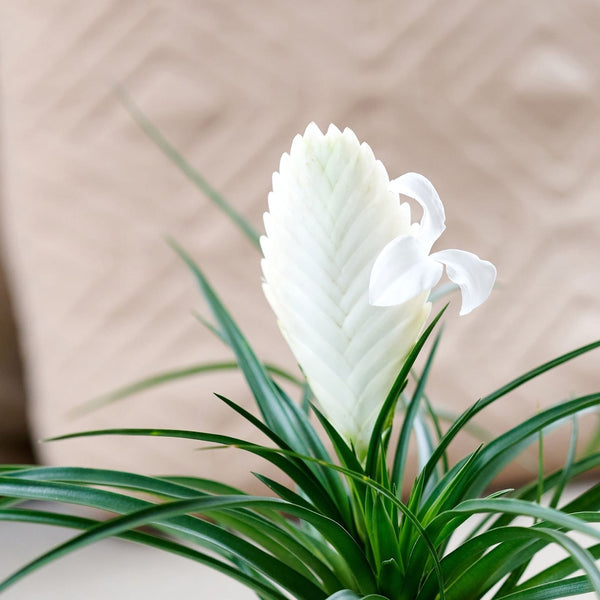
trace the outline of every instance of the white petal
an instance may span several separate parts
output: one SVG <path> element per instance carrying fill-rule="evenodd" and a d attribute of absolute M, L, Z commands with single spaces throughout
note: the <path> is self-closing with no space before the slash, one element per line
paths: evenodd
<path fill-rule="evenodd" d="M 461 288 L 462 300 L 460 315 L 465 315 L 481 304 L 488 298 L 496 279 L 496 268 L 491 262 L 481 259 L 473 253 L 455 249 L 451 249 L 433 253 L 430 258 L 445 264 L 448 277 Z"/>
<path fill-rule="evenodd" d="M 369 302 L 376 306 L 388 306 L 402 304 L 435 286 L 441 277 L 443 270 L 442 265 L 428 257 L 425 247 L 421 244 L 420 240 L 411 235 L 402 235 L 391 241 L 382 251 L 377 258 L 372 269 L 369 290 Z"/>
<path fill-rule="evenodd" d="M 395 192 L 409 197 L 417 201 L 423 207 L 423 215 L 417 235 L 425 247 L 427 252 L 429 252 L 434 243 L 440 236 L 445 228 L 445 214 L 443 205 L 436 190 L 428 179 L 421 175 L 416 173 L 407 173 L 390 182 L 390 189 Z"/>
<path fill-rule="evenodd" d="M 388 173 L 366 144 L 360 144 L 353 132 L 330 127 L 324 135 L 316 125 L 310 125 L 304 135 L 295 138 L 290 154 L 282 157 L 280 173 L 273 177 L 273 190 L 269 197 L 269 210 L 264 219 L 266 236 L 262 239 L 264 291 L 278 319 L 280 327 L 324 412 L 345 439 L 353 444 L 361 457 L 365 454 L 374 420 L 403 362 L 427 318 L 429 307 L 426 293 L 403 306 L 387 309 L 371 306 L 368 302 L 369 277 L 376 257 L 387 243 L 410 230 L 410 214 L 390 189 Z"/>

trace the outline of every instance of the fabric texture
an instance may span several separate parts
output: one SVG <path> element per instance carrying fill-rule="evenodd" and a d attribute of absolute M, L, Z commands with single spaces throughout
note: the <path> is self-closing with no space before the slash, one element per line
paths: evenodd
<path fill-rule="evenodd" d="M 523 371 L 599 336 L 600 116 L 597 48 L 600 41 L 600 5 L 592 0 L 549 3 L 542 12 L 536 2 L 424 2 L 337 0 L 321 5 L 275 0 L 253 2 L 138 0 L 59 1 L 53 2 L 3 2 L 0 7 L 3 154 L 2 159 L 4 249 L 23 347 L 34 439 L 86 428 L 133 426 L 186 427 L 251 437 L 245 426 L 211 395 L 216 391 L 251 406 L 245 386 L 237 374 L 200 377 L 156 390 L 74 420 L 68 412 L 89 398 L 156 371 L 230 357 L 228 351 L 188 313 L 193 308 L 207 315 L 189 274 L 163 241 L 165 233 L 176 238 L 201 264 L 263 359 L 296 368 L 261 291 L 259 257 L 232 224 L 172 166 L 132 121 L 111 90 L 117 81 L 188 160 L 258 228 L 280 155 L 308 124 L 350 126 L 385 164 L 392 179 L 409 170 L 423 173 L 435 184 L 447 210 L 444 248 L 467 248 L 498 266 L 498 284 L 490 299 L 474 313 L 459 319 L 460 297 L 454 296 L 429 391 L 433 403 L 454 414 Z M 191 442 L 121 438 L 97 439 L 38 445 L 38 457 L 47 463 L 99 465 L 157 473 L 174 472 L 226 477 L 242 485 L 256 465 L 249 459 L 232 460 L 232 452 L 198 453 Z M 599 388 L 597 356 L 586 357 L 544 377 L 486 410 L 477 423 L 498 432 L 552 403 Z M 561 466 L 569 433 L 567 429 L 546 445 L 548 468 Z M 509 480 L 531 475 L 535 451 L 506 476 Z M 465 437 L 453 452 L 474 448 L 478 439 Z M 594 426 L 596 418 L 591 414 L 584 425 Z"/>

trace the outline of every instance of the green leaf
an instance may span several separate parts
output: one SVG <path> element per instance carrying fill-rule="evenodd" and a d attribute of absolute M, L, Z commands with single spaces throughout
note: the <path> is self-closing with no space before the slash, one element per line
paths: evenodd
<path fill-rule="evenodd" d="M 391 481 L 400 491 L 402 487 L 408 451 L 410 436 L 419 407 L 420 401 L 423 395 L 430 369 L 441 337 L 441 333 L 436 336 L 421 376 L 418 382 L 417 387 L 405 412 L 404 419 L 397 444 L 392 468 Z"/>
<path fill-rule="evenodd" d="M 266 553 L 255 545 L 208 521 L 187 515 L 182 515 L 163 519 L 158 518 L 152 523 L 177 537 L 197 543 L 228 559 L 231 555 L 235 555 L 242 560 L 277 581 L 289 577 L 288 584 L 306 579 L 285 565 L 277 558 Z M 144 500 L 102 490 L 54 482 L 42 482 L 12 478 L 0 478 L 0 494 L 15 497 L 68 503 L 103 509 L 122 514 L 156 510 L 160 508 Z M 34 569 L 88 542 L 82 544 L 76 543 L 72 546 L 67 542 L 25 566 L 3 582 L 0 586 L 1 591 Z M 177 502 L 182 503 L 197 503 L 201 500 L 209 504 L 213 501 L 215 497 L 204 497 L 200 499 L 188 499 Z M 91 542 L 98 538 L 92 537 L 95 529 L 82 535 Z M 114 533 L 118 534 L 128 530 L 124 528 Z M 161 506 L 174 506 L 176 502 Z"/>
<path fill-rule="evenodd" d="M 571 513 L 593 509 L 595 511 L 600 504 L 600 484 L 586 490 L 560 509 L 566 513 Z M 589 472 L 590 470 L 600 466 L 600 453 L 576 462 L 571 466 L 570 473 L 573 478 Z M 514 498 L 524 500 L 532 500 L 535 498 L 537 485 L 535 482 L 527 485 L 513 493 Z M 515 519 L 514 515 L 508 514 L 502 514 L 488 522 L 488 528 L 505 526 Z M 559 481 L 563 474 L 562 470 L 546 476 L 544 480 L 544 491 L 551 489 Z M 479 525 L 468 536 L 474 535 L 483 526 Z M 484 525 L 489 520 L 483 520 Z"/>
<path fill-rule="evenodd" d="M 208 183 L 173 146 L 160 131 L 142 112 L 129 96 L 123 87 L 115 86 L 115 93 L 127 111 L 145 133 L 184 175 L 219 208 L 223 211 L 257 249 L 260 249 L 259 235 L 246 219 L 245 219 Z"/>
<path fill-rule="evenodd" d="M 160 505 L 151 505 L 103 523 L 58 546 L 19 570 L 0 585 L 0 591 L 30 571 L 50 561 L 87 544 L 138 527 L 156 522 L 172 522 L 174 517 L 180 517 L 188 513 L 212 513 L 220 510 L 240 507 L 258 509 L 263 508 L 284 512 L 305 520 L 318 529 L 337 550 L 352 569 L 356 577 L 356 584 L 367 593 L 373 585 L 373 580 L 360 549 L 352 538 L 335 522 L 315 512 L 278 499 L 242 496 L 217 496 L 175 501 Z M 247 560 L 266 575 L 300 600 L 311 600 L 326 597 L 322 590 L 311 581 L 272 556 L 267 555 L 251 544 L 224 531 L 216 528 L 207 522 L 197 519 L 197 529 L 203 528 L 207 531 L 213 531 L 213 540 L 224 543 L 236 553 Z"/>
<path fill-rule="evenodd" d="M 300 454 L 312 455 L 329 462 L 330 458 L 317 433 L 305 414 L 269 377 L 248 343 L 198 266 L 189 255 L 172 240 L 172 246 L 195 276 L 197 283 L 222 331 L 235 354 L 239 365 L 253 394 L 265 424 L 286 442 L 289 446 Z M 315 464 L 310 467 L 317 480 L 323 485 L 324 493 L 336 501 L 338 506 L 343 510 L 344 491 L 339 480 Z"/>
<path fill-rule="evenodd" d="M 600 400 L 600 392 L 576 398 L 545 410 L 526 420 L 489 443 L 482 451 L 477 459 L 479 470 L 478 475 L 470 484 L 469 495 L 473 496 L 478 494 L 489 485 L 495 476 L 513 456 L 521 451 L 524 447 L 536 441 L 538 432 L 559 422 L 572 415 L 597 405 Z"/>
<path fill-rule="evenodd" d="M 323 414 L 312 404 L 311 409 L 314 413 L 327 434 L 342 465 L 358 474 L 364 474 L 363 468 L 352 449 L 347 444 Z"/>
<path fill-rule="evenodd" d="M 408 355 L 380 411 L 372 432 L 367 453 L 365 472 L 372 478 L 376 478 L 377 474 L 377 466 L 379 462 L 379 450 L 381 446 L 382 434 L 393 413 L 393 410 L 402 391 L 406 385 L 408 376 L 413 365 L 417 357 L 430 334 L 446 309 L 448 305 L 446 304 L 436 316 L 417 341 Z"/>
<path fill-rule="evenodd" d="M 442 566 L 447 583 L 447 596 L 449 600 L 459 600 L 463 598 L 480 598 L 494 585 L 509 573 L 522 565 L 526 565 L 535 554 L 546 547 L 549 542 L 554 542 L 563 547 L 577 564 L 577 568 L 584 568 L 593 582 L 600 584 L 599 573 L 594 563 L 593 556 L 564 534 L 547 528 L 512 526 L 493 529 L 463 542 L 442 560 Z M 418 598 L 434 597 L 435 592 L 435 582 L 430 575 Z"/>
<path fill-rule="evenodd" d="M 572 596 L 588 593 L 593 591 L 593 587 L 587 576 L 579 576 L 565 580 L 548 583 L 506 595 L 498 597 L 497 600 L 548 600 L 561 599 Z"/>
<path fill-rule="evenodd" d="M 482 410 L 494 402 L 525 383 L 554 368 L 583 354 L 600 347 L 600 340 L 576 349 L 547 362 L 529 371 L 505 385 L 486 397 L 480 399 L 468 409 L 455 421 L 439 443 L 424 470 L 424 475 L 426 479 L 430 476 L 438 461 L 443 454 L 450 443 L 472 418 Z"/>
<path fill-rule="evenodd" d="M 205 490 L 207 488 L 218 493 L 242 494 L 234 488 L 214 482 L 192 478 L 180 478 L 188 483 L 194 482 L 194 487 L 178 484 L 159 478 L 143 476 L 131 473 L 99 469 L 64 467 L 41 467 L 11 473 L 11 477 L 22 479 L 29 478 L 38 481 L 59 481 L 100 485 L 129 489 L 148 494 L 155 494 L 164 498 L 198 498 L 198 488 Z M 238 532 L 242 533 L 284 561 L 291 551 L 316 573 L 330 589 L 340 585 L 330 571 L 298 542 L 296 537 L 277 527 L 271 522 L 246 511 L 238 511 L 239 515 L 230 511 L 226 514 L 219 516 L 217 520 Z"/>
<path fill-rule="evenodd" d="M 193 365 L 163 372 L 144 378 L 87 401 L 70 411 L 70 416 L 80 416 L 105 406 L 155 387 L 200 374 L 239 369 L 238 363 L 234 361 L 217 362 Z M 267 372 L 280 377 L 300 387 L 304 385 L 302 381 L 279 367 L 269 364 L 263 365 Z"/>
<path fill-rule="evenodd" d="M 327 600 L 389 600 L 383 596 L 376 594 L 371 594 L 364 596 L 358 595 L 354 592 L 350 590 L 341 590 L 332 595 L 327 598 Z"/>
<path fill-rule="evenodd" d="M 422 469 L 431 456 L 435 445 L 434 437 L 429 425 L 427 423 L 425 413 L 424 411 L 418 410 L 414 420 L 413 430 L 417 446 L 418 458 L 418 471 L 422 470 Z M 425 398 L 423 394 L 422 399 L 425 404 Z"/>
<path fill-rule="evenodd" d="M 548 536 L 565 549 L 582 570 L 586 573 L 592 586 L 598 597 L 600 597 L 600 572 L 597 567 L 593 557 L 588 550 L 582 547 L 562 532 L 545 529 L 538 530 L 543 532 Z"/>
<path fill-rule="evenodd" d="M 240 448 L 263 458 L 280 468 L 283 473 L 291 478 L 307 495 L 320 510 L 341 520 L 338 508 L 316 478 L 312 477 L 310 472 L 305 469 L 305 465 L 294 459 L 300 456 L 294 453 L 287 454 L 274 452 L 269 448 L 259 445 L 250 443 L 243 439 L 211 433 L 182 430 L 162 429 L 143 429 L 125 428 L 117 429 L 93 430 L 62 435 L 51 438 L 45 441 L 56 441 L 87 437 L 111 435 L 153 437 L 167 437 L 208 442 L 230 447 Z"/>
<path fill-rule="evenodd" d="M 358 595 L 354 592 L 350 590 L 340 590 L 327 598 L 327 600 L 360 600 L 364 597 Z"/>
<path fill-rule="evenodd" d="M 576 413 L 596 405 L 600 400 L 600 394 L 591 394 L 547 409 L 533 416 L 512 429 L 493 440 L 481 450 L 471 470 L 473 477 L 463 479 L 463 487 L 459 495 L 463 498 L 470 498 L 480 495 L 500 471 L 525 448 L 537 439 L 537 433 L 541 430 L 565 419 Z M 452 468 L 428 493 L 430 497 L 437 497 L 446 484 L 455 477 L 460 463 Z M 423 488 L 422 480 L 428 475 L 425 470 L 419 475 L 415 488 Z M 535 493 L 530 498 L 535 499 Z M 409 505 L 414 509 L 414 503 Z"/>
<path fill-rule="evenodd" d="M 192 258 L 178 245 L 173 241 L 169 242 L 195 276 L 198 285 L 235 354 L 240 368 L 243 372 L 266 424 L 285 441 L 291 447 L 298 451 L 308 453 L 309 445 L 306 439 L 306 429 L 311 427 L 305 419 L 300 419 L 284 395 L 282 395 L 267 374 L 263 366 L 257 359 L 248 343 L 216 294 L 206 278 Z"/>
<path fill-rule="evenodd" d="M 578 422 L 577 415 L 573 415 L 572 420 L 572 432 L 566 460 L 561 475 L 561 477 L 555 488 L 554 493 L 550 502 L 551 507 L 556 508 L 562 496 L 562 494 L 570 478 L 570 472 L 574 462 L 576 452 L 578 436 Z M 543 489 L 546 487 L 543 484 Z"/>
<path fill-rule="evenodd" d="M 227 493 L 239 494 L 243 493 L 235 488 L 214 482 L 192 478 L 186 479 L 196 485 L 174 481 L 170 481 L 165 478 L 145 476 L 129 472 L 101 469 L 77 467 L 32 467 L 10 472 L 4 476 L 16 479 L 42 481 L 55 481 L 80 484 L 101 485 L 142 492 L 162 498 L 175 498 L 198 497 L 200 490 L 214 492 L 217 488 L 220 494 Z"/>
<path fill-rule="evenodd" d="M 417 532 L 419 537 L 426 545 L 431 558 L 436 575 L 438 579 L 440 590 L 440 600 L 444 600 L 444 586 L 439 557 L 435 547 L 426 531 L 415 514 L 394 494 L 376 481 L 363 474 L 351 470 L 341 466 L 323 462 L 311 457 L 303 456 L 303 460 L 319 462 L 326 468 L 343 473 L 352 479 L 360 482 L 378 492 L 384 497 L 402 513 L 406 520 L 410 522 Z M 286 454 L 290 454 L 290 452 L 278 449 L 265 449 L 263 450 L 275 453 Z M 297 453 L 291 453 L 293 456 Z"/>
<path fill-rule="evenodd" d="M 272 586 L 213 557 L 184 545 L 146 533 L 131 531 L 120 533 L 117 537 L 151 547 L 187 558 L 206 565 L 236 580 L 269 600 L 286 600 L 286 597 Z M 52 512 L 26 509 L 1 509 L 0 514 L 0 521 L 14 521 L 79 529 L 87 529 L 100 523 L 92 519 Z"/>
<path fill-rule="evenodd" d="M 394 564 L 397 570 L 402 574 L 402 570 L 395 559 L 399 557 L 398 532 L 397 522 L 393 521 L 381 496 L 373 493 L 372 502 L 372 508 L 370 512 L 370 525 L 369 529 L 371 534 L 369 542 L 373 549 L 376 558 L 375 563 L 376 567 L 382 566 L 387 561 L 394 560 Z M 381 572 L 379 581 L 389 581 L 389 572 L 385 577 Z"/>
<path fill-rule="evenodd" d="M 493 512 L 512 514 L 522 516 L 527 516 L 547 522 L 559 527 L 564 527 L 570 530 L 580 532 L 600 540 L 600 532 L 574 516 L 552 508 L 521 500 L 505 498 L 488 498 L 477 500 L 478 499 L 466 500 L 454 508 L 453 512 L 466 512 L 470 514 Z"/>
<path fill-rule="evenodd" d="M 536 587 L 540 585 L 566 578 L 574 572 L 579 569 L 578 563 L 570 556 L 537 573 L 510 591 L 518 591 L 525 589 Z M 596 544 L 587 548 L 592 557 L 596 560 L 600 558 L 600 544 Z M 506 594 L 498 594 L 499 597 Z"/>
<path fill-rule="evenodd" d="M 460 484 L 461 479 L 469 469 L 476 455 L 476 451 L 467 459 L 461 461 L 462 466 L 455 478 L 450 479 L 446 488 L 441 490 L 439 496 L 435 493 L 430 494 L 430 501 L 428 505 L 423 506 L 418 516 L 427 534 L 441 554 L 445 544 L 446 536 L 450 536 L 464 519 L 456 519 L 454 514 L 443 512 L 444 506 L 455 507 L 455 490 Z M 406 568 L 407 573 L 412 573 L 421 569 L 427 558 L 428 548 L 424 543 L 424 539 L 412 528 L 405 524 L 401 531 L 400 546 L 402 556 L 410 556 L 410 560 Z M 418 578 L 407 580 L 406 585 L 408 596 L 416 594 L 419 582 Z M 418 504 L 418 490 L 408 507 L 413 511 Z M 443 535 L 440 535 L 439 525 L 442 525 Z"/>

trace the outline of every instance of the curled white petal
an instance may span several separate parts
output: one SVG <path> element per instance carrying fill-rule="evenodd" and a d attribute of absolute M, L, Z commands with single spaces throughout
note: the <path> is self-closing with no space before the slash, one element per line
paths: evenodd
<path fill-rule="evenodd" d="M 404 235 L 398 237 L 387 244 L 377 258 L 372 269 L 369 287 L 369 302 L 376 306 L 389 306 L 401 304 L 429 290 L 437 284 L 441 277 L 443 270 L 442 264 L 431 259 L 420 240 L 411 235 Z"/>
<path fill-rule="evenodd" d="M 491 262 L 481 259 L 475 254 L 465 251 L 452 249 L 436 252 L 429 257 L 444 264 L 449 279 L 460 287 L 462 295 L 461 315 L 467 314 L 484 302 L 490 294 L 496 279 L 496 268 Z"/>
<path fill-rule="evenodd" d="M 438 239 L 445 229 L 445 214 L 442 202 L 436 190 L 429 180 L 420 174 L 410 172 L 405 174 L 390 182 L 390 189 L 395 192 L 404 195 L 417 201 L 421 206 L 423 210 L 423 215 L 416 235 L 425 247 L 428 254 L 436 240 Z"/>

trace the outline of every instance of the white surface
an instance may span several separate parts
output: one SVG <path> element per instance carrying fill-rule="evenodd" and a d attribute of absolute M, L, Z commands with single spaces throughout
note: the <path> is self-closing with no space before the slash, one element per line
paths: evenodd
<path fill-rule="evenodd" d="M 2 600 L 107 600 L 162 600 L 174 598 L 181 599 L 248 600 L 257 597 L 238 583 L 195 562 L 160 551 L 123 541 L 111 539 L 96 544 L 51 563 L 18 582 L 1 596 Z M 19 523 L 0 523 L 0 576 L 4 577 L 44 551 L 53 547 L 73 534 L 60 529 Z"/>

